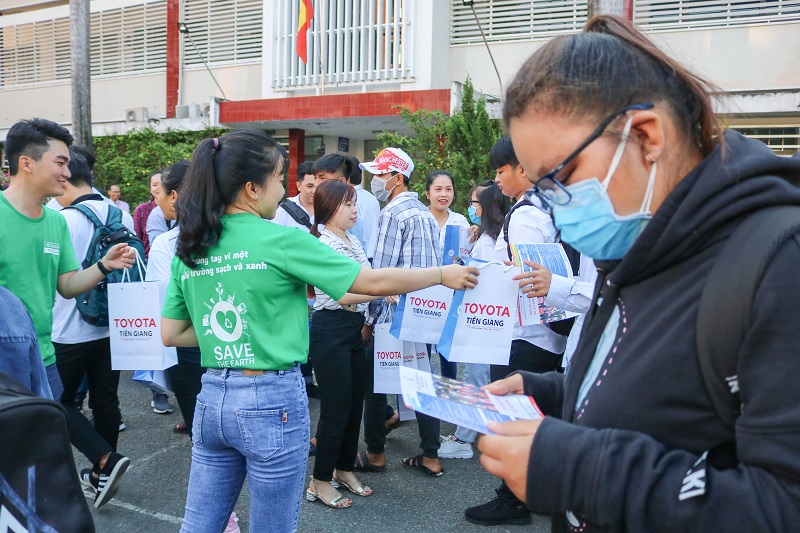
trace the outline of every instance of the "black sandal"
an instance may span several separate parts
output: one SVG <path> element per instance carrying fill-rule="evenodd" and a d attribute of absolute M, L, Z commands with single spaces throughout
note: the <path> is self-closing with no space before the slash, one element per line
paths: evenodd
<path fill-rule="evenodd" d="M 353 470 L 359 472 L 380 472 L 385 470 L 386 466 L 379 466 L 371 464 L 366 451 L 360 451 L 357 455 Z"/>
<path fill-rule="evenodd" d="M 420 470 L 427 475 L 433 477 L 440 477 L 444 474 L 444 470 L 436 472 L 427 467 L 423 463 L 423 455 L 419 455 L 411 458 L 402 459 L 401 462 L 402 465 L 408 468 Z"/>

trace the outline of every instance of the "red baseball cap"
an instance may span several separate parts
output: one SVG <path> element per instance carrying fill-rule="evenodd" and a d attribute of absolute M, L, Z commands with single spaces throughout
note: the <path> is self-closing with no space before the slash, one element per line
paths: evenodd
<path fill-rule="evenodd" d="M 390 172 L 398 172 L 409 178 L 414 169 L 414 162 L 401 148 L 384 148 L 376 157 L 374 161 L 367 163 L 361 163 L 359 167 L 373 174 L 384 174 Z"/>

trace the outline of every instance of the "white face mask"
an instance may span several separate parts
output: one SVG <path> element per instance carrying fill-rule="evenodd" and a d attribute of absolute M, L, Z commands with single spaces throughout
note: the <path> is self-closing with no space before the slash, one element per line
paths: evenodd
<path fill-rule="evenodd" d="M 391 192 L 397 185 L 396 183 L 389 191 L 385 190 L 385 187 L 388 182 L 388 180 L 383 179 L 373 176 L 371 182 L 371 190 L 374 195 L 378 200 L 382 202 L 386 202 L 390 196 Z M 396 173 L 392 178 L 396 177 Z"/>

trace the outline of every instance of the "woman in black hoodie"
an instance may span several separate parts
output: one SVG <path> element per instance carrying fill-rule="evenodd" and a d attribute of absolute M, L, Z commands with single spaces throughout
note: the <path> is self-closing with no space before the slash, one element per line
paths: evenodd
<path fill-rule="evenodd" d="M 788 531 L 800 525 L 800 330 L 797 326 L 797 303 L 800 299 L 800 236 L 791 231 L 771 258 L 749 308 L 750 322 L 734 332 L 743 336 L 735 354 L 742 411 L 733 424 L 726 424 L 715 408 L 700 371 L 697 324 L 699 300 L 713 263 L 740 222 L 761 209 L 781 205 L 800 205 L 800 160 L 775 156 L 764 145 L 721 128 L 709 102 L 709 86 L 669 58 L 622 18 L 606 16 L 592 19 L 582 33 L 553 39 L 528 59 L 508 89 L 504 117 L 517 154 L 540 195 L 551 207 L 563 240 L 595 259 L 599 274 L 594 306 L 588 313 L 578 349 L 566 374 L 515 374 L 488 387 L 495 393 L 524 392 L 533 396 L 547 416 L 541 423 L 521 421 L 494 426 L 498 435 L 481 439 L 484 468 L 501 477 L 532 511 L 554 514 L 554 531 Z M 721 321 L 727 310 L 718 308 Z"/>

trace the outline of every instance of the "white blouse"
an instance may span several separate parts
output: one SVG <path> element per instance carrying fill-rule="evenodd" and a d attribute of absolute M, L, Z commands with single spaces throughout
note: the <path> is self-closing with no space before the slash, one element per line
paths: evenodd
<path fill-rule="evenodd" d="M 336 252 L 352 259 L 369 269 L 370 265 L 362 246 L 358 238 L 348 233 L 347 236 L 349 242 L 347 243 L 327 228 L 320 229 L 320 236 L 319 240 L 330 247 Z M 369 303 L 367 302 L 355 305 L 342 306 L 335 300 L 315 287 L 316 300 L 313 307 L 316 312 L 323 309 L 332 310 L 345 309 L 351 311 L 363 313 L 367 310 Z"/>

